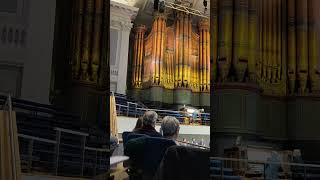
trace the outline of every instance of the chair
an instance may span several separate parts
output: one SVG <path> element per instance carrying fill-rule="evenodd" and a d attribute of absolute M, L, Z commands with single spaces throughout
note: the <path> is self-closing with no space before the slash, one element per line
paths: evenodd
<path fill-rule="evenodd" d="M 128 141 L 128 136 L 134 132 L 127 131 L 125 131 L 122 133 L 123 145 L 124 147 L 125 145 Z"/>
<path fill-rule="evenodd" d="M 132 139 L 128 140 L 125 151 L 125 155 L 129 156 L 131 161 L 131 168 L 130 168 L 133 173 L 130 175 L 135 177 L 139 176 L 142 179 L 151 179 L 156 171 L 168 147 L 175 145 L 177 144 L 174 141 L 164 138 L 142 136 L 142 137 Z M 129 135 L 133 137 L 133 135 Z"/>
<path fill-rule="evenodd" d="M 202 180 L 208 180 L 210 176 L 209 167 L 209 155 L 210 151 L 192 147 L 178 146 L 172 146 L 168 148 L 156 173 L 153 180 L 195 180 L 193 179 Z"/>
<path fill-rule="evenodd" d="M 145 150 L 143 159 L 144 159 L 143 167 L 144 175 L 147 179 L 152 178 L 156 172 L 156 171 L 158 168 L 167 149 L 172 146 L 176 145 L 176 143 L 172 140 L 164 138 L 150 137 L 149 136 L 146 140 L 145 145 Z"/>

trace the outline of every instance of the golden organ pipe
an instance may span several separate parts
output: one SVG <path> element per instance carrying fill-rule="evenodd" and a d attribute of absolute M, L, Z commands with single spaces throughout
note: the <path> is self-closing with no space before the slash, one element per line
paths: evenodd
<path fill-rule="evenodd" d="M 179 33 L 180 31 L 179 38 L 179 42 L 180 40 L 179 45 L 179 80 L 180 86 L 179 84 L 180 88 L 182 85 L 182 81 L 183 81 L 182 77 L 183 71 L 183 13 L 180 13 L 180 17 L 179 21 L 180 25 L 179 26 L 180 28 Z"/>
<path fill-rule="evenodd" d="M 137 63 L 137 53 L 138 49 L 137 44 L 138 42 L 137 33 L 135 30 L 134 45 L 133 56 L 132 71 L 132 84 L 135 88 L 136 78 L 136 73 L 137 73 L 136 69 Z"/>
<path fill-rule="evenodd" d="M 183 47 L 184 45 L 183 50 L 183 74 L 182 78 L 184 86 L 185 88 L 187 80 L 186 78 L 187 70 L 186 64 L 187 66 L 187 58 L 188 44 L 187 44 L 188 42 L 187 37 L 186 37 L 188 33 L 188 28 L 187 30 L 188 25 L 188 21 L 187 16 L 188 15 L 184 14 L 183 23 Z"/>
<path fill-rule="evenodd" d="M 210 28 L 211 40 L 210 42 L 212 43 L 210 52 L 212 52 L 213 62 L 212 68 L 213 66 L 212 72 L 213 76 L 212 76 L 215 80 L 216 76 L 217 68 L 216 62 L 217 64 L 217 59 L 218 53 L 217 55 L 218 45 L 218 0 L 211 0 L 210 5 L 210 6 L 212 9 L 210 15 L 210 23 L 212 27 Z"/>
<path fill-rule="evenodd" d="M 161 84 L 162 82 L 164 73 L 163 75 L 163 71 L 164 65 L 163 50 L 163 43 L 164 43 L 163 39 L 164 31 L 163 33 L 164 27 L 164 25 L 162 17 L 159 21 L 160 26 L 159 37 L 160 40 L 159 43 L 160 44 L 159 49 L 160 53 L 159 54 L 159 73 L 160 77 L 159 80 Z"/>
<path fill-rule="evenodd" d="M 209 33 L 210 28 L 208 26 L 207 31 L 207 90 L 210 90 L 210 71 L 211 73 L 210 68 L 211 70 L 210 65 L 211 67 L 210 60 L 210 31 Z"/>
<path fill-rule="evenodd" d="M 316 72 L 317 72 L 318 66 L 318 62 L 317 62 L 319 57 L 318 54 L 318 49 L 319 45 L 318 38 L 316 22 L 317 17 L 316 17 L 318 9 L 314 7 L 319 7 L 316 3 L 317 0 L 308 0 L 308 16 L 309 20 L 308 35 L 308 39 L 309 47 L 308 45 L 309 53 L 309 75 L 311 82 L 311 86 L 312 90 L 319 90 L 318 84 L 319 84 Z"/>
<path fill-rule="evenodd" d="M 88 75 L 87 75 L 89 67 L 90 62 L 90 51 L 92 28 L 92 17 L 93 9 L 94 3 L 93 5 L 93 0 L 87 0 L 86 3 L 86 9 L 84 27 L 84 36 L 83 45 L 82 63 L 82 79 L 84 80 L 88 80 Z"/>
<path fill-rule="evenodd" d="M 295 88 L 296 72 L 296 25 L 295 27 L 296 21 L 296 15 L 295 0 L 289 0 L 287 1 L 288 3 L 288 70 L 289 84 L 289 88 L 292 94 Z"/>
<path fill-rule="evenodd" d="M 206 52 L 207 46 L 207 36 L 206 29 L 203 29 L 203 36 L 204 40 L 203 47 L 203 58 L 204 66 L 203 64 L 204 68 L 203 66 L 204 72 L 204 90 L 208 89 L 207 88 L 207 70 L 208 72 L 207 66 L 208 68 L 207 59 L 207 50 Z"/>
<path fill-rule="evenodd" d="M 202 38 L 203 36 L 202 29 L 200 29 L 200 38 L 199 36 L 200 42 L 199 54 L 200 60 L 200 86 L 202 90 L 203 84 L 203 70 L 204 72 L 203 67 L 203 55 L 202 55 L 203 53 L 202 48 L 203 50 L 203 38 Z"/>
<path fill-rule="evenodd" d="M 237 73 L 239 80 L 242 80 L 244 76 L 245 67 L 244 66 L 240 60 L 240 59 L 244 59 L 247 60 L 247 53 L 248 47 L 247 49 L 248 39 L 248 32 L 247 34 L 248 28 L 248 0 L 235 0 L 235 7 L 234 24 L 233 51 L 233 63 Z"/>
<path fill-rule="evenodd" d="M 277 23 L 277 59 L 276 57 L 277 61 L 277 73 L 278 71 L 277 76 L 278 80 L 282 79 L 281 78 L 281 6 L 282 8 L 281 4 L 281 0 L 277 0 L 277 17 L 278 15 L 277 20 L 278 18 Z"/>
<path fill-rule="evenodd" d="M 179 85 L 178 84 L 177 82 L 178 80 L 179 64 L 179 22 L 177 19 L 175 23 L 176 24 L 175 33 L 175 47 L 174 52 L 175 50 L 174 66 L 175 76 L 174 74 L 175 78 L 175 86 Z"/>
<path fill-rule="evenodd" d="M 161 45 L 160 47 L 161 41 L 160 39 L 161 35 L 161 23 L 160 25 L 161 21 L 159 17 L 157 19 L 157 25 L 156 38 L 156 42 L 157 46 L 156 47 L 157 53 L 156 53 L 157 71 L 156 75 L 157 79 L 157 84 L 159 84 L 160 80 L 160 53 Z"/>
<path fill-rule="evenodd" d="M 138 65 L 139 69 L 139 77 L 138 75 L 139 86 L 141 86 L 142 82 L 142 69 L 143 65 L 144 53 L 144 36 L 145 30 L 146 30 L 144 26 L 142 28 L 141 26 L 140 39 L 141 46 L 140 51 L 142 52 L 140 52 L 139 67 Z"/>
<path fill-rule="evenodd" d="M 97 81 L 98 73 L 98 69 L 100 58 L 100 43 L 101 33 L 102 11 L 103 1 L 101 0 L 96 0 L 95 3 L 95 14 L 94 23 L 95 21 L 94 28 L 94 34 L 93 47 L 92 58 L 93 80 L 96 81 Z"/>
<path fill-rule="evenodd" d="M 298 76 L 300 84 L 300 88 L 302 95 L 305 91 L 307 82 L 308 68 L 308 48 L 307 19 L 308 14 L 307 7 L 307 1 L 305 0 L 297 0 L 297 18 L 297 62 Z"/>
<path fill-rule="evenodd" d="M 255 74 L 256 70 L 255 72 L 256 66 L 255 68 L 257 51 L 257 40 L 259 37 L 258 38 L 257 23 L 258 22 L 257 15 L 257 0 L 249 0 L 248 20 L 249 31 L 248 46 L 248 67 L 249 77 L 252 81 L 254 78 Z"/>
<path fill-rule="evenodd" d="M 231 64 L 232 58 L 232 42 L 233 22 L 233 0 L 221 0 L 223 1 L 219 1 L 219 38 L 218 53 L 218 57 L 221 58 L 225 58 L 225 62 L 223 62 L 219 63 L 219 67 L 221 71 L 222 80 L 226 79 Z"/>
<path fill-rule="evenodd" d="M 81 65 L 81 54 L 82 36 L 83 28 L 82 30 L 83 20 L 83 15 L 84 1 L 82 0 L 78 0 L 80 1 L 75 1 L 78 6 L 76 6 L 78 11 L 77 17 L 76 19 L 77 29 L 75 33 L 76 36 L 75 41 L 75 55 L 74 53 L 75 59 L 74 65 L 75 67 L 74 72 L 74 76 L 77 80 Z"/>
<path fill-rule="evenodd" d="M 193 62 L 192 59 L 192 22 L 191 15 L 189 15 L 188 30 L 188 80 L 189 82 L 191 78 L 192 62 Z"/>
<path fill-rule="evenodd" d="M 287 42 L 288 44 L 288 32 L 287 27 L 288 29 L 287 22 L 287 10 L 288 12 L 287 5 L 287 1 L 285 0 L 281 0 L 281 21 L 281 30 L 282 28 L 281 35 L 281 72 L 281 81 L 282 79 L 285 84 L 286 82 L 287 77 L 287 73 L 288 53 L 288 47 Z"/>
<path fill-rule="evenodd" d="M 268 24 L 267 32 L 267 81 L 269 81 L 271 80 L 272 62 L 272 45 L 273 47 L 272 40 L 272 7 L 272 1 L 274 0 L 268 0 L 267 4 L 268 10 L 267 20 Z"/>
<path fill-rule="evenodd" d="M 277 20 L 277 11 L 276 6 L 277 8 L 276 0 L 272 0 L 271 2 L 272 12 L 272 37 L 271 56 L 272 67 L 271 72 L 271 78 L 272 78 L 271 82 L 275 82 L 276 80 L 276 72 L 277 66 L 276 62 L 277 54 Z"/>

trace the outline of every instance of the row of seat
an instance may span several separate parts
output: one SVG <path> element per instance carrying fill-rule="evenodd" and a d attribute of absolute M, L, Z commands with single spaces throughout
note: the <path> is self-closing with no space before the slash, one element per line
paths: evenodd
<path fill-rule="evenodd" d="M 233 169 L 229 168 L 224 168 L 221 161 L 219 160 L 210 160 L 210 175 L 211 179 L 228 180 L 242 180 L 245 178 L 241 176 L 238 176 L 234 175 L 234 173 Z"/>
<path fill-rule="evenodd" d="M 56 140 L 56 132 L 55 128 L 57 127 L 91 134 L 87 137 L 86 146 L 100 148 L 107 146 L 109 137 L 107 134 L 99 134 L 92 132 L 79 126 L 80 117 L 74 114 L 66 113 L 63 109 L 54 106 L 13 98 L 12 99 L 12 103 L 13 109 L 16 113 L 17 127 L 18 133 L 28 137 L 32 137 L 41 138 L 48 141 L 42 142 L 34 139 L 32 146 L 30 145 L 31 140 L 24 137 L 19 137 L 19 143 L 21 162 L 23 172 L 38 171 L 45 173 L 55 173 L 56 163 L 56 143 L 49 143 Z M 58 163 L 58 174 L 65 176 L 80 176 L 83 168 L 83 176 L 93 176 L 103 171 L 107 168 L 109 159 L 109 153 L 105 152 L 96 153 L 96 152 L 87 150 L 85 153 L 85 158 L 83 161 L 83 147 L 81 143 L 82 139 L 78 135 L 74 135 L 66 133 L 62 133 L 60 143 L 60 147 Z M 3 96 L 0 96 L 0 105 L 4 104 L 7 97 Z M 30 154 L 30 146 L 32 149 L 32 154 Z"/>
<path fill-rule="evenodd" d="M 131 179 L 152 179 L 155 175 L 159 180 L 182 179 L 186 180 L 189 179 L 208 179 L 209 173 L 205 172 L 208 170 L 208 165 L 205 164 L 209 157 L 209 151 L 196 148 L 181 146 L 177 146 L 175 142 L 172 140 L 164 138 L 152 137 L 143 134 L 139 134 L 131 132 L 123 132 L 122 136 L 125 156 L 126 155 L 130 157 L 129 169 L 128 173 Z M 168 173 L 169 175 L 173 169 L 168 167 L 171 164 L 177 164 L 175 163 L 182 164 L 180 171 L 178 167 L 175 167 L 174 171 L 179 171 L 176 174 L 177 176 L 168 177 Z M 190 162 L 195 160 L 194 157 L 202 162 L 195 166 L 201 169 L 196 172 L 192 171 L 195 165 Z M 175 153 L 175 151 L 180 151 L 182 147 L 182 150 L 185 154 L 181 155 L 185 158 L 182 159 L 177 156 L 173 159 L 173 155 L 176 155 L 180 153 Z M 186 165 L 185 160 L 191 164 L 186 167 L 182 167 Z M 171 148 L 172 154 L 168 152 Z M 167 161 L 172 161 L 171 163 L 167 164 Z M 188 150 L 188 154 L 184 152 Z"/>

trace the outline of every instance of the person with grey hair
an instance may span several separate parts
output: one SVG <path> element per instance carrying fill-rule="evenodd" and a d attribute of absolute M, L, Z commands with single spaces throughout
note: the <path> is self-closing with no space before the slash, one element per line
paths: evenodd
<path fill-rule="evenodd" d="M 177 140 L 180 128 L 180 124 L 178 120 L 174 117 L 170 116 L 167 116 L 163 118 L 161 125 L 161 131 L 163 135 L 163 137 L 174 140 L 175 141 Z"/>
<path fill-rule="evenodd" d="M 156 112 L 152 111 L 146 111 L 143 116 L 143 123 L 142 128 L 139 129 L 135 131 L 135 133 L 149 135 L 147 136 L 156 137 L 162 137 L 162 135 L 158 132 L 157 132 L 155 128 L 156 122 L 158 118 L 158 114 Z"/>

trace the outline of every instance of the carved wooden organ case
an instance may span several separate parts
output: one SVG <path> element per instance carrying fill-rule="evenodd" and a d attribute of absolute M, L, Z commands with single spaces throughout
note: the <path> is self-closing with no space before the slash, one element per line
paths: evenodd
<path fill-rule="evenodd" d="M 192 25 L 192 15 L 181 12 L 176 12 L 174 22 L 172 26 L 167 26 L 167 14 L 155 11 L 151 32 L 146 36 L 146 26 L 140 25 L 133 29 L 134 36 L 133 55 L 131 61 L 132 75 L 131 73 L 132 88 L 148 88 L 152 86 L 160 86 L 167 89 L 184 88 L 190 89 L 194 92 L 210 92 L 210 34 L 209 19 L 200 19 L 198 23 L 197 32 L 194 31 Z"/>

